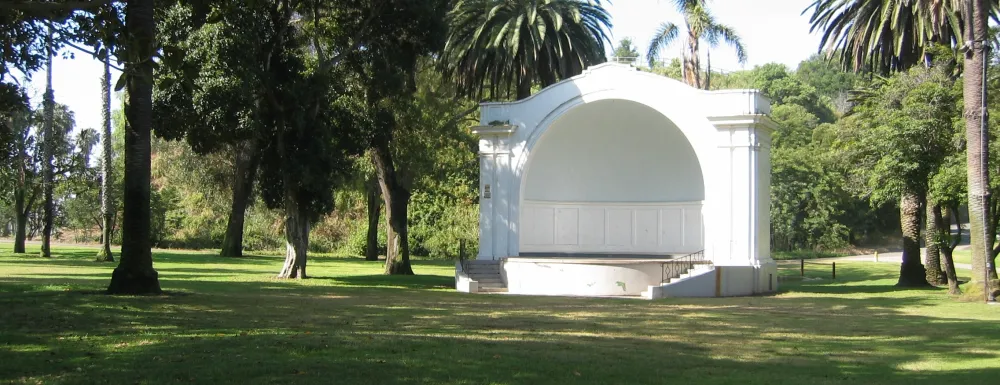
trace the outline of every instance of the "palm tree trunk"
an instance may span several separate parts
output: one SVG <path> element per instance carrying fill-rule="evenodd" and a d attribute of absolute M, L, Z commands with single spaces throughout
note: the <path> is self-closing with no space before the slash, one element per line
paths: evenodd
<path fill-rule="evenodd" d="M 27 186 L 19 186 L 15 192 L 15 224 L 14 253 L 25 253 L 25 244 L 27 220 L 27 215 L 28 211 L 25 207 L 25 198 Z"/>
<path fill-rule="evenodd" d="M 101 134 L 102 148 L 101 177 L 101 184 L 102 242 L 102 247 L 97 256 L 98 261 L 114 262 L 114 257 L 111 248 L 111 242 L 113 227 L 114 206 L 111 193 L 112 185 L 112 164 L 113 160 L 111 110 L 111 90 L 110 53 L 104 59 L 104 71 L 102 81 L 102 119 L 103 133 Z"/>
<path fill-rule="evenodd" d="M 706 50 L 706 73 L 705 78 L 704 89 L 707 90 L 711 89 L 712 69 L 711 65 L 711 61 L 710 50 Z"/>
<path fill-rule="evenodd" d="M 904 191 L 901 198 L 900 205 L 901 228 L 903 237 L 903 250 L 902 261 L 899 279 L 896 286 L 905 287 L 915 287 L 928 286 L 925 269 L 920 260 L 920 236 L 921 220 L 920 211 L 922 198 L 914 191 Z"/>
<path fill-rule="evenodd" d="M 407 215 L 410 193 L 398 180 L 388 142 L 384 140 L 379 140 L 372 150 L 379 182 L 386 210 L 386 220 L 389 225 L 387 231 L 387 246 L 385 268 L 385 274 L 392 275 L 414 275 L 409 258 Z"/>
<path fill-rule="evenodd" d="M 994 240 L 985 234 L 988 230 L 989 208 L 988 200 L 989 174 L 987 168 L 988 160 L 988 136 L 982 123 L 985 92 L 983 88 L 987 52 L 985 43 L 974 43 L 971 49 L 965 52 L 963 78 L 964 116 L 966 120 L 967 170 L 969 198 L 972 281 L 980 283 L 990 275 L 995 279 L 996 275 L 995 271 L 988 271 L 986 264 Z M 972 0 L 971 17 L 966 17 L 969 23 L 966 29 L 966 42 L 985 42 L 988 36 L 987 21 L 987 3 L 983 0 Z"/>
<path fill-rule="evenodd" d="M 946 283 L 944 272 L 942 270 L 940 260 L 942 240 L 947 239 L 945 232 L 950 232 L 948 224 L 943 222 L 941 205 L 927 201 L 926 206 L 926 227 L 925 236 L 926 254 L 925 258 L 926 278 L 929 283 L 936 285 Z"/>
<path fill-rule="evenodd" d="M 230 213 L 220 255 L 224 257 L 241 257 L 246 210 L 249 205 L 259 162 L 258 139 L 254 137 L 236 146 L 235 179 L 232 189 L 232 201 Z"/>
<path fill-rule="evenodd" d="M 51 236 L 53 229 L 53 217 L 54 213 L 53 190 L 54 176 L 53 163 L 55 139 L 54 134 L 54 92 L 52 88 L 53 35 L 51 23 L 48 27 L 46 73 L 46 88 L 43 99 L 43 105 L 44 113 L 42 150 L 43 154 L 43 223 L 41 257 L 51 257 Z"/>
<path fill-rule="evenodd" d="M 368 220 L 365 255 L 367 261 L 377 261 L 379 256 L 378 227 L 380 223 L 380 217 L 382 202 L 381 203 L 380 185 L 377 178 L 373 177 L 366 184 L 366 192 Z"/>
<path fill-rule="evenodd" d="M 685 73 L 686 77 L 685 82 L 689 85 L 696 88 L 701 89 L 702 87 L 700 68 L 700 63 L 699 36 L 690 31 L 689 30 L 688 50 L 688 54 L 684 61 Z"/>
<path fill-rule="evenodd" d="M 941 221 L 950 228 L 951 220 L 953 217 L 959 233 L 953 238 L 949 244 L 942 248 L 942 262 L 947 280 L 949 294 L 957 295 L 963 293 L 960 289 L 954 264 L 953 253 L 956 246 L 960 243 L 962 235 L 961 221 L 959 215 L 957 204 L 953 204 L 952 206 L 948 207 Z"/>
<path fill-rule="evenodd" d="M 531 77 L 526 73 L 519 74 L 517 88 L 516 93 L 517 100 L 522 100 L 527 98 L 531 96 Z"/>
<path fill-rule="evenodd" d="M 126 107 L 125 162 L 122 231 L 122 246 L 119 265 L 113 272 L 111 281 L 107 290 L 109 294 L 161 294 L 157 273 L 153 268 L 151 249 L 150 216 L 150 167 L 151 155 L 150 138 L 152 118 L 153 63 L 155 25 L 153 0 L 131 0 L 126 5 L 126 28 L 129 59 L 126 70 L 130 75 L 127 82 L 128 103 Z"/>

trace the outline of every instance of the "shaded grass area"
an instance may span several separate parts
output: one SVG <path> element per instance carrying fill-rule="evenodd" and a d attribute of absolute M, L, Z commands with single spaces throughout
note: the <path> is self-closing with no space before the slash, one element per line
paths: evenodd
<path fill-rule="evenodd" d="M 739 384 L 903 384 L 957 382 L 965 384 L 996 384 L 1000 374 L 1000 308 L 955 301 L 939 290 L 895 290 L 896 267 L 869 263 L 838 263 L 838 279 L 795 280 L 797 269 L 782 269 L 782 292 L 774 296 L 745 298 L 637 300 L 459 294 L 453 291 L 453 263 L 419 261 L 414 278 L 380 276 L 381 265 L 357 259 L 313 258 L 308 266 L 314 278 L 298 282 L 272 279 L 282 260 L 268 255 L 229 260 L 197 252 L 156 252 L 155 259 L 162 286 L 173 294 L 159 297 L 113 297 L 94 293 L 105 287 L 114 265 L 91 262 L 96 250 L 83 248 L 56 249 L 55 259 L 0 254 L 0 383 L 192 383 L 551 384 L 656 384 L 660 383 Z"/>

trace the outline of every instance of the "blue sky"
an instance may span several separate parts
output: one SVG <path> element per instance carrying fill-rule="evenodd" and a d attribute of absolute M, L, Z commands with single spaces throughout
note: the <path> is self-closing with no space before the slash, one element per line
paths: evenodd
<path fill-rule="evenodd" d="M 813 0 L 710 0 L 710 9 L 718 21 L 734 28 L 740 34 L 747 49 L 749 59 L 746 66 L 740 66 L 730 48 L 724 46 L 712 51 L 713 69 L 731 71 L 743 69 L 770 62 L 782 63 L 794 69 L 800 61 L 817 52 L 820 37 L 809 33 L 808 15 L 801 15 L 802 11 L 811 4 Z M 75 113 L 78 128 L 98 128 L 100 124 L 100 79 L 102 71 L 101 64 L 87 55 L 77 53 L 75 59 L 60 59 L 55 61 L 53 81 L 56 101 L 69 106 Z M 670 21 L 681 26 L 683 20 L 674 9 L 673 0 L 612 0 L 612 4 L 606 6 L 613 18 L 614 27 L 612 31 L 614 44 L 622 37 L 631 37 L 641 52 L 645 53 L 650 36 L 663 21 Z M 40 99 L 44 85 L 44 71 L 33 75 L 32 88 L 36 89 L 31 95 L 33 102 Z M 679 56 L 680 43 L 661 51 L 665 59 Z"/>

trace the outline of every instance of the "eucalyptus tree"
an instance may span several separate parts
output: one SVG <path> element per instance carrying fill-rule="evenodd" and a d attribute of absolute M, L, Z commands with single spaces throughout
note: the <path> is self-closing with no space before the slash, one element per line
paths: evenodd
<path fill-rule="evenodd" d="M 389 76 L 398 72 L 396 59 L 406 63 L 408 46 L 397 42 L 420 38 L 431 31 L 425 20 L 427 3 L 402 0 L 345 0 L 337 2 L 275 0 L 271 1 L 213 3 L 205 10 L 179 4 L 169 10 L 161 32 L 164 42 L 163 68 L 157 79 L 157 133 L 167 138 L 186 138 L 196 151 L 212 151 L 225 144 L 256 137 L 260 144 L 259 182 L 261 198 L 270 207 L 284 210 L 286 259 L 279 278 L 305 278 L 310 225 L 333 209 L 333 192 L 354 168 L 354 159 L 371 141 L 372 132 L 366 120 L 386 118 L 388 113 L 368 118 L 361 113 L 368 111 L 366 94 L 373 88 L 389 91 L 403 78 L 392 76 L 378 77 L 371 83 L 360 83 L 354 63 L 363 63 L 362 58 L 383 60 L 368 63 Z M 402 53 L 397 57 L 386 52 Z"/>
<path fill-rule="evenodd" d="M 486 95 L 494 99 L 515 96 L 518 100 L 530 96 L 532 85 L 537 81 L 543 87 L 580 73 L 587 67 L 605 61 L 606 43 L 611 44 L 608 35 L 612 23 L 610 15 L 603 7 L 601 0 L 458 0 L 448 15 L 449 32 L 442 57 L 446 74 L 454 79 L 461 93 L 481 99 Z"/>
<path fill-rule="evenodd" d="M 15 228 L 13 253 L 25 253 L 25 242 L 27 235 L 28 216 L 34 206 L 40 192 L 38 159 L 37 158 L 37 141 L 31 130 L 32 112 L 25 104 L 16 111 L 12 111 L 10 117 L 10 127 L 14 136 L 11 142 L 13 152 L 11 162 L 6 164 L 14 166 L 8 169 L 13 201 Z"/>
<path fill-rule="evenodd" d="M 721 42 L 729 45 L 735 50 L 738 61 L 742 64 L 747 62 L 747 52 L 737 32 L 731 27 L 717 22 L 715 18 L 708 9 L 706 0 L 673 0 L 677 10 L 684 18 L 684 26 L 679 26 L 671 22 L 666 22 L 660 25 L 652 37 L 647 52 L 647 57 L 652 67 L 659 56 L 660 50 L 672 44 L 678 37 L 681 32 L 681 28 L 686 28 L 687 39 L 683 62 L 684 81 L 689 85 L 702 89 L 709 89 L 711 81 L 711 65 L 710 52 L 706 49 L 706 56 L 708 63 L 705 79 L 702 79 L 700 60 L 701 43 L 706 42 L 710 48 L 716 48 Z"/>
<path fill-rule="evenodd" d="M 386 213 L 387 230 L 387 244 L 385 274 L 414 274 L 409 259 L 408 216 L 414 166 L 413 162 L 400 163 L 399 142 L 405 132 L 420 124 L 412 119 L 416 101 L 414 96 L 418 89 L 418 64 L 421 58 L 442 49 L 446 33 L 445 17 L 448 10 L 448 1 L 437 0 L 414 4 L 407 4 L 380 15 L 381 22 L 409 33 L 386 33 L 372 34 L 367 41 L 365 50 L 354 55 L 346 62 L 353 70 L 357 81 L 364 93 L 364 104 L 371 134 L 369 149 Z"/>

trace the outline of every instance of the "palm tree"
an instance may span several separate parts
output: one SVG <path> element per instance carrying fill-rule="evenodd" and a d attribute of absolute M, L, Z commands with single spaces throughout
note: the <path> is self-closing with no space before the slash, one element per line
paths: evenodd
<path fill-rule="evenodd" d="M 929 59 L 926 51 L 934 44 L 956 46 L 961 43 L 961 19 L 956 7 L 960 4 L 960 0 L 816 0 L 803 13 L 813 10 L 810 20 L 812 32 L 818 29 L 823 31 L 820 46 L 830 52 L 837 52 L 844 67 L 855 72 L 872 72 L 880 74 L 905 70 Z"/>
<path fill-rule="evenodd" d="M 884 74 L 895 71 L 903 71 L 915 65 L 931 63 L 928 52 L 934 45 L 941 44 L 953 47 L 961 46 L 963 39 L 963 1 L 957 0 L 815 0 L 803 13 L 812 10 L 811 31 L 823 30 L 820 48 L 837 55 L 845 68 L 857 72 L 871 72 Z M 926 271 L 920 260 L 919 240 L 920 214 L 918 197 L 911 191 L 903 191 L 900 203 L 904 244 L 903 257 L 898 286 L 927 286 Z M 967 128 L 970 192 L 984 179 L 973 171 L 980 160 L 978 119 L 969 119 Z M 978 244 L 982 246 L 985 212 L 973 202 L 970 212 L 973 246 L 977 244 L 975 235 L 979 229 Z M 967 117 L 971 117 L 969 107 L 980 100 L 977 92 L 970 93 L 969 82 L 976 78 L 974 72 L 965 75 L 965 101 Z M 981 68 L 966 58 L 966 68 Z"/>
<path fill-rule="evenodd" d="M 113 151 L 112 144 L 111 97 L 110 51 L 103 56 L 102 97 L 102 133 L 100 134 L 102 147 L 101 178 L 102 247 L 97 257 L 98 261 L 114 262 L 114 257 L 111 248 L 111 240 L 115 210 L 111 190 L 113 186 L 111 178 L 112 172 Z"/>
<path fill-rule="evenodd" d="M 151 149 L 150 138 L 152 123 L 153 55 L 156 48 L 155 42 L 154 0 L 132 0 L 126 4 L 126 86 L 128 101 L 126 108 L 125 163 L 122 232 L 122 247 L 118 266 L 113 272 L 111 281 L 107 290 L 109 294 L 161 294 L 157 272 L 153 269 L 150 230 L 150 209 Z"/>
<path fill-rule="evenodd" d="M 580 73 L 588 66 L 605 61 L 605 43 L 611 44 L 606 31 L 611 28 L 610 16 L 599 0 L 459 0 L 449 14 L 450 30 L 443 56 L 443 63 L 447 76 L 454 78 L 460 93 L 482 99 L 487 89 L 490 98 L 509 97 L 514 89 L 518 100 L 530 96 L 532 86 L 537 80 L 544 87 Z"/>
<path fill-rule="evenodd" d="M 700 55 L 700 45 L 703 40 L 713 49 L 723 42 L 733 47 L 741 64 L 745 64 L 747 60 L 747 54 L 740 38 L 733 28 L 716 22 L 715 18 L 707 9 L 707 0 L 674 0 L 677 9 L 684 17 L 688 35 L 687 48 L 683 58 L 683 70 L 685 83 L 697 88 L 709 89 L 711 70 L 709 55 L 708 60 L 707 76 L 703 83 L 701 76 Z M 677 39 L 681 27 L 671 22 L 664 22 L 658 29 L 652 38 L 647 53 L 647 57 L 651 67 L 655 63 L 661 49 L 667 47 Z"/>
<path fill-rule="evenodd" d="M 43 131 L 42 135 L 43 171 L 43 228 L 41 250 L 41 257 L 51 257 L 51 236 L 53 229 L 54 203 L 53 199 L 54 179 L 53 160 L 55 148 L 54 127 L 53 129 L 55 103 L 54 98 L 54 92 L 52 88 L 52 70 L 54 47 L 52 25 L 49 21 L 46 45 L 47 58 L 46 63 L 46 87 L 43 99 Z"/>

